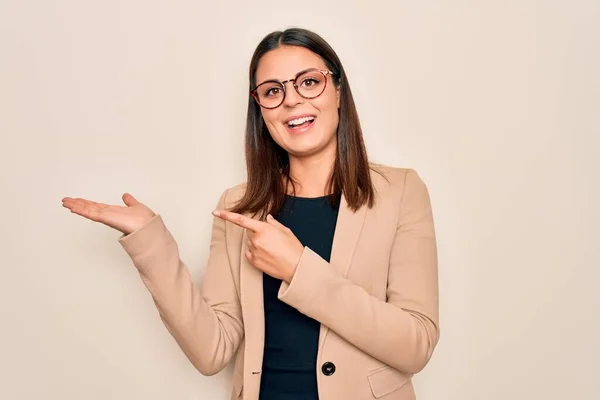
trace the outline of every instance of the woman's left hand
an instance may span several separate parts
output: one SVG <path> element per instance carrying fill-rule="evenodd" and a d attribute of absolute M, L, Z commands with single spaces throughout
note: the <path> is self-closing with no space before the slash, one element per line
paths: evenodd
<path fill-rule="evenodd" d="M 227 211 L 213 211 L 213 215 L 222 219 L 233 223 L 247 230 L 248 242 L 248 249 L 245 255 L 249 262 L 258 269 L 275 278 L 290 283 L 305 247 L 290 230 L 268 214 L 266 222 L 253 219 L 240 214 Z"/>

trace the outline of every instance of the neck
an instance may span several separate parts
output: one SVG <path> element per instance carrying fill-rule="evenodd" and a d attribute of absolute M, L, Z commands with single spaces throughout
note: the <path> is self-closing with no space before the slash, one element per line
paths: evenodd
<path fill-rule="evenodd" d="M 296 196 L 305 197 L 319 197 L 331 194 L 326 192 L 326 187 L 330 179 L 332 173 L 335 160 L 336 150 L 336 146 L 331 146 L 330 148 L 318 154 L 307 157 L 296 157 L 289 154 L 290 168 L 290 176 L 296 183 Z M 292 184 L 288 185 L 287 193 L 292 195 Z"/>

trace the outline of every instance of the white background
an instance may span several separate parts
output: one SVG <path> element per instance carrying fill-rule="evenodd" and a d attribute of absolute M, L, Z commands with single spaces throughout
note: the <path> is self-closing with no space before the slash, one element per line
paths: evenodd
<path fill-rule="evenodd" d="M 121 205 L 121 195 L 128 191 L 163 216 L 193 274 L 200 282 L 208 255 L 211 212 L 223 190 L 244 180 L 243 135 L 248 94 L 247 68 L 256 44 L 269 32 L 295 25 L 314 30 L 331 43 L 346 67 L 372 161 L 416 169 L 428 185 L 433 203 L 440 255 L 441 339 L 430 365 L 414 379 L 419 400 L 600 399 L 600 256 L 600 192 L 600 3 L 594 0 L 554 1 L 276 1 L 256 0 L 251 2 L 163 1 L 2 0 L 0 7 L 0 174 L 2 220 L 0 224 L 0 399 L 146 399 L 228 399 L 232 368 L 212 377 L 203 377 L 192 367 L 163 326 L 150 297 L 118 240 L 119 232 L 84 219 L 61 207 L 62 196 L 81 197 Z"/>

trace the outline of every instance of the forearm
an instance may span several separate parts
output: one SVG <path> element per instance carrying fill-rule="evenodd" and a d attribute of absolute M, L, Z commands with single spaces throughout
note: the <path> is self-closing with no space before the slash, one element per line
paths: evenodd
<path fill-rule="evenodd" d="M 139 230 L 118 239 L 130 256 L 153 300 L 166 327 L 195 367 L 204 375 L 211 375 L 220 371 L 232 357 L 238 347 L 243 329 L 235 302 L 222 302 L 210 305 L 193 282 L 188 269 L 180 258 L 177 244 L 165 226 L 160 215 L 156 217 Z M 209 262 L 222 264 L 224 256 L 215 249 Z M 227 269 L 228 264 L 218 266 Z"/>
<path fill-rule="evenodd" d="M 418 311 L 402 308 L 398 305 L 386 302 L 373 296 L 361 287 L 346 279 L 309 248 L 305 248 L 298 268 L 290 285 L 282 283 L 279 294 L 281 300 L 294 307 L 303 313 L 320 322 L 363 351 L 377 359 L 399 370 L 409 373 L 415 373 L 421 370 L 427 363 L 437 342 L 439 333 L 438 328 L 432 320 Z"/>

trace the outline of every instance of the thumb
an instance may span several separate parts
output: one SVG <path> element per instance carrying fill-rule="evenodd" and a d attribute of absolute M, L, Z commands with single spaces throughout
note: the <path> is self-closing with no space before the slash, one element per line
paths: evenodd
<path fill-rule="evenodd" d="M 123 202 L 128 206 L 133 206 L 139 204 L 139 203 L 131 194 L 127 193 L 125 193 L 122 197 Z"/>

